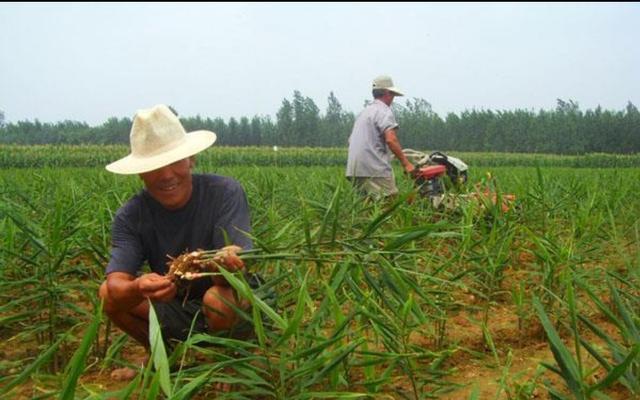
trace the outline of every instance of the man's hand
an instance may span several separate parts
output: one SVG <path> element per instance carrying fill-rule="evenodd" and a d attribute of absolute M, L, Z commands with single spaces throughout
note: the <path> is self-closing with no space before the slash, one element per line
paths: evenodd
<path fill-rule="evenodd" d="M 231 245 L 221 248 L 214 256 L 214 261 L 228 271 L 233 272 L 239 271 L 244 269 L 244 263 L 237 254 L 242 248 L 235 245 Z M 212 278 L 216 286 L 229 286 L 229 284 L 222 275 L 217 275 Z"/>
<path fill-rule="evenodd" d="M 219 264 L 223 266 L 230 272 L 235 272 L 244 269 L 244 263 L 237 254 L 243 249 L 238 246 L 234 245 L 230 245 L 222 248 L 214 256 L 214 261 Z"/>
<path fill-rule="evenodd" d="M 140 293 L 143 297 L 162 302 L 167 302 L 171 300 L 175 297 L 177 290 L 176 286 L 168 277 L 156 274 L 157 273 L 149 273 L 141 276 L 136 279 L 137 286 Z"/>
<path fill-rule="evenodd" d="M 415 170 L 415 166 L 409 161 L 403 151 L 397 136 L 395 128 L 391 128 L 384 131 L 385 140 L 386 144 L 402 165 L 406 174 L 411 174 Z"/>
<path fill-rule="evenodd" d="M 413 164 L 409 163 L 408 164 L 404 166 L 404 170 L 407 175 L 415 179 L 419 171 Z"/>
<path fill-rule="evenodd" d="M 420 169 L 415 167 L 411 163 L 411 168 L 405 168 L 404 171 L 404 175 L 409 178 L 413 180 L 417 180 L 419 178 L 420 174 Z"/>

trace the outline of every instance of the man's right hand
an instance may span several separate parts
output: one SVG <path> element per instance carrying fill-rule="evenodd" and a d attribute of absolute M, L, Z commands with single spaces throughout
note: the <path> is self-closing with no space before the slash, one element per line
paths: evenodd
<path fill-rule="evenodd" d="M 136 279 L 137 286 L 140 293 L 143 297 L 162 302 L 167 302 L 171 300 L 175 297 L 177 290 L 176 286 L 168 277 L 154 273 L 149 273 L 141 276 Z"/>
<path fill-rule="evenodd" d="M 419 168 L 416 168 L 413 164 L 409 164 L 410 168 L 409 166 L 404 167 L 404 171 L 403 171 L 405 175 L 406 176 L 410 178 L 415 179 L 419 176 L 420 172 Z"/>

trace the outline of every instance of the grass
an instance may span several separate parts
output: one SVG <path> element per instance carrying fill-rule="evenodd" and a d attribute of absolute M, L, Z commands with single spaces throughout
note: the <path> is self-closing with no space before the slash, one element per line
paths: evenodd
<path fill-rule="evenodd" d="M 0 394 L 13 395 L 90 398 L 127 397 L 200 398 L 213 394 L 216 381 L 234 383 L 236 391 L 221 398 L 355 398 L 377 396 L 392 398 L 444 398 L 458 390 L 454 369 L 462 355 L 497 373 L 497 388 L 491 397 L 519 396 L 532 399 L 535 389 L 546 390 L 553 396 L 605 396 L 621 390 L 630 395 L 638 394 L 637 320 L 638 260 L 639 171 L 635 170 L 605 170 L 553 168 L 491 168 L 500 192 L 516 194 L 515 208 L 507 213 L 487 203 L 483 209 L 469 203 L 454 211 L 434 210 L 418 199 L 408 204 L 410 183 L 399 178 L 401 192 L 407 195 L 386 203 L 364 202 L 344 182 L 342 167 L 218 167 L 202 163 L 199 168 L 239 178 L 247 190 L 258 251 L 244 255 L 249 269 L 260 272 L 278 295 L 274 305 L 251 293 L 241 276 L 227 276 L 232 284 L 254 307 L 244 316 L 256 325 L 256 338 L 248 342 L 196 334 L 172 353 L 162 354 L 160 340 L 151 364 L 123 389 L 98 393 L 82 383 L 82 375 L 121 360 L 127 344 L 99 316 L 96 294 L 108 253 L 110 222 L 117 207 L 141 186 L 136 177 L 116 177 L 95 169 L 19 170 L 1 171 L 0 245 L 0 337 L 4 340 L 0 352 L 17 346 L 10 363 L 0 364 Z M 521 381 L 510 354 L 537 339 L 528 332 L 539 324 L 556 359 L 545 361 L 545 387 L 538 378 Z M 511 345 L 499 335 L 497 309 L 511 309 L 520 326 L 514 328 L 519 336 Z M 473 315 L 479 345 L 459 340 L 461 315 Z M 471 183 L 483 181 L 488 170 L 472 170 Z M 608 275 L 608 287 L 596 284 Z M 599 300 L 604 293 L 610 302 Z"/>

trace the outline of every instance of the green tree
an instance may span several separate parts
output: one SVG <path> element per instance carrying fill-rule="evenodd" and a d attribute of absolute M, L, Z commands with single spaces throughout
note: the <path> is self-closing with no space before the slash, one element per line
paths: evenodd
<path fill-rule="evenodd" d="M 227 145 L 231 145 L 233 146 L 237 145 L 237 140 L 239 136 L 239 125 L 237 120 L 233 116 L 229 119 L 227 135 L 225 135 L 223 144 Z"/>
<path fill-rule="evenodd" d="M 394 103 L 394 112 L 397 118 L 399 126 L 399 139 L 403 147 L 407 148 L 422 149 L 428 148 L 433 149 L 440 148 L 436 144 L 436 137 L 443 127 L 442 124 L 438 123 L 439 118 L 433 110 L 431 105 L 428 101 L 418 98 L 413 98 L 406 101 L 404 107 Z"/>
<path fill-rule="evenodd" d="M 256 115 L 251 119 L 250 126 L 250 133 L 248 139 L 249 144 L 258 146 L 262 144 L 263 140 L 266 136 L 267 127 L 268 123 L 267 119 Z"/>
<path fill-rule="evenodd" d="M 245 117 L 241 117 L 240 120 L 238 131 L 237 145 L 243 146 L 254 145 L 250 142 L 251 132 L 251 127 L 250 123 L 249 118 Z"/>
<path fill-rule="evenodd" d="M 490 151 L 577 154 L 588 152 L 631 153 L 640 152 L 640 112 L 630 101 L 622 111 L 604 110 L 600 107 L 582 112 L 575 101 L 558 99 L 556 109 L 535 111 L 523 110 L 466 110 L 458 114 L 448 113 L 444 119 L 437 115 L 425 99 L 407 99 L 405 105 L 394 103 L 393 108 L 400 125 L 399 137 L 403 146 L 424 150 L 461 151 Z M 284 98 L 274 123 L 269 117 L 242 117 L 238 120 L 231 118 L 228 124 L 221 118 L 179 117 L 188 132 L 205 128 L 218 134 L 218 143 L 224 145 L 271 145 L 345 146 L 355 118 L 353 113 L 345 111 L 333 92 L 329 93 L 326 113 L 321 116 L 313 100 L 295 90 L 292 102 Z M 128 144 L 131 122 L 129 118 L 110 118 L 103 124 L 91 128 L 85 122 L 65 121 L 54 123 L 43 123 L 38 120 L 6 123 L 4 113 L 0 110 L 0 143 L 30 144 L 80 144 L 85 143 L 108 144 Z"/>
<path fill-rule="evenodd" d="M 293 106 L 293 122 L 294 140 L 293 144 L 300 146 L 315 146 L 319 145 L 320 123 L 319 109 L 311 98 L 303 96 L 298 90 L 294 91 Z"/>
<path fill-rule="evenodd" d="M 346 143 L 351 131 L 352 126 L 354 121 L 353 114 L 345 112 L 341 104 L 336 97 L 333 92 L 330 92 L 328 99 L 327 111 L 321 122 L 321 132 L 320 137 L 321 141 L 318 145 L 325 146 L 344 146 Z"/>
<path fill-rule="evenodd" d="M 640 152 L 640 113 L 637 107 L 629 101 L 625 109 L 621 131 L 623 132 L 624 138 L 619 152 L 626 153 L 635 153 Z"/>
<path fill-rule="evenodd" d="M 557 152 L 565 154 L 580 154 L 584 152 L 584 144 L 580 132 L 580 124 L 582 117 L 578 103 L 572 100 L 566 102 L 557 98 L 557 104 L 556 111 L 554 115 L 554 132 L 556 139 Z"/>
<path fill-rule="evenodd" d="M 207 118 L 205 125 L 205 129 L 212 131 L 216 134 L 218 138 L 227 136 L 228 130 L 228 126 L 222 118 L 218 117 L 212 120 Z"/>
<path fill-rule="evenodd" d="M 101 144 L 116 144 L 120 143 L 125 144 L 129 144 L 129 135 L 132 123 L 131 119 L 127 118 L 119 119 L 115 117 L 111 117 L 103 124 L 91 130 L 91 142 Z"/>
<path fill-rule="evenodd" d="M 294 136 L 293 117 L 293 108 L 290 102 L 285 98 L 282 102 L 281 106 L 277 113 L 277 121 L 276 125 L 277 131 L 274 144 L 287 146 L 292 145 Z"/>

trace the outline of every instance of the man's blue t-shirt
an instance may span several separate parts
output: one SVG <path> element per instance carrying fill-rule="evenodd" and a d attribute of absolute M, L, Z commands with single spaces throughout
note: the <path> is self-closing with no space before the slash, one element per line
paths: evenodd
<path fill-rule="evenodd" d="M 117 211 L 112 228 L 112 238 L 111 257 L 106 269 L 106 273 L 121 272 L 137 275 L 146 260 L 154 273 L 163 274 L 168 271 L 169 256 L 175 257 L 185 252 L 200 249 L 211 250 L 221 248 L 228 244 L 235 244 L 246 250 L 252 248 L 252 242 L 243 232 L 250 232 L 250 213 L 245 193 L 241 185 L 232 178 L 214 175 L 193 175 L 193 189 L 191 198 L 183 208 L 176 210 L 167 210 L 144 190 L 132 198 Z M 211 285 L 211 280 L 201 279 L 196 281 L 200 290 L 192 290 L 192 294 L 197 295 Z M 225 231 L 230 243 L 225 243 Z"/>

